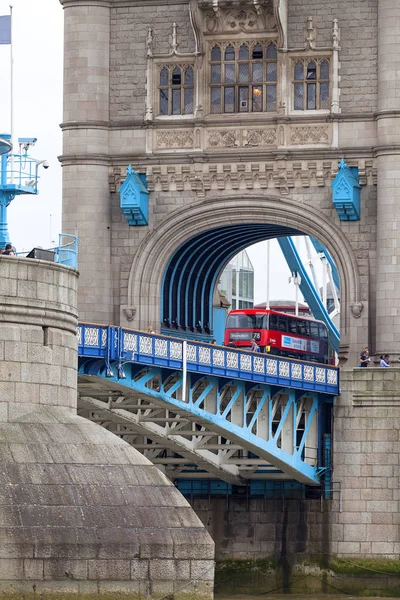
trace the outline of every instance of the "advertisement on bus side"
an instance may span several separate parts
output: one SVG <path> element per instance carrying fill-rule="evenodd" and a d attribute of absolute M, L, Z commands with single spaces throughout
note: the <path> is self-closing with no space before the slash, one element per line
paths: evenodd
<path fill-rule="evenodd" d="M 290 336 L 286 335 L 282 335 L 282 339 L 281 343 L 282 347 L 299 351 L 310 352 L 317 354 L 319 353 L 319 342 Z"/>

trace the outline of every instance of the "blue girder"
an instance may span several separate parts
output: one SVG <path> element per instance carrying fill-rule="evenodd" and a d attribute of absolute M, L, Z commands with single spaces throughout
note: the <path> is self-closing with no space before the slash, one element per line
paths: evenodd
<path fill-rule="evenodd" d="M 178 454 L 182 448 L 183 455 L 190 458 L 186 464 L 197 463 L 224 480 L 233 483 L 241 482 L 240 461 L 248 459 L 238 457 L 239 466 L 234 466 L 225 456 L 232 444 L 258 456 L 262 464 L 257 475 L 268 477 L 285 476 L 313 485 L 319 484 L 318 448 L 325 432 L 320 430 L 319 406 L 339 393 L 339 370 L 335 367 L 221 347 L 114 327 L 81 323 L 78 328 L 79 381 L 101 391 L 97 407 L 111 416 L 112 410 L 108 404 L 108 396 L 115 391 L 120 396 L 143 398 L 165 409 L 169 415 L 177 414 L 191 424 L 198 423 L 201 431 L 193 426 L 188 432 L 166 426 L 163 434 L 159 425 L 155 435 L 153 426 L 148 425 L 146 436 L 157 435 L 159 444 L 163 435 L 167 446 L 171 447 L 170 435 L 174 436 Z M 228 441 L 226 448 L 213 455 L 206 449 L 197 451 L 198 435 L 219 436 Z M 118 404 L 118 417 L 121 418 L 121 409 L 130 423 L 144 430 L 143 411 L 136 416 L 123 410 L 123 404 Z M 186 354 L 186 391 L 184 387 L 185 350 Z M 161 420 L 158 412 L 156 422 Z"/>
<path fill-rule="evenodd" d="M 330 318 L 328 313 L 317 291 L 313 285 L 303 264 L 293 242 L 289 237 L 284 238 L 279 238 L 278 241 L 287 263 L 292 273 L 298 273 L 301 278 L 300 289 L 315 318 L 324 322 L 328 328 L 329 340 L 336 353 L 339 353 L 340 339 L 340 334 Z"/>

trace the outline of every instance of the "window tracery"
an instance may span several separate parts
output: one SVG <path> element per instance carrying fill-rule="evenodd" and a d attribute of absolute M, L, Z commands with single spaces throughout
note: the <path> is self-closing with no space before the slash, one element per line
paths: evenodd
<path fill-rule="evenodd" d="M 293 67 L 292 78 L 293 86 L 293 110 L 317 110 L 330 109 L 330 98 L 331 94 L 330 87 L 330 61 L 326 58 L 306 58 L 293 60 Z"/>
<path fill-rule="evenodd" d="M 276 44 L 272 41 L 263 42 L 261 41 L 214 43 L 211 48 L 210 57 L 210 114 L 244 113 L 253 112 L 277 112 L 277 82 L 278 76 Z"/>
<path fill-rule="evenodd" d="M 176 64 L 171 64 L 167 65 L 159 65 L 159 77 L 158 81 L 159 97 L 159 115 L 186 115 L 193 114 L 194 110 L 194 70 L 193 65 L 189 64 L 184 65 Z"/>

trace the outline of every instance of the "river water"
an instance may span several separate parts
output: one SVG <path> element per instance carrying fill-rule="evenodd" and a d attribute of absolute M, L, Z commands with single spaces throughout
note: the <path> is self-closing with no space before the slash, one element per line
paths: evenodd
<path fill-rule="evenodd" d="M 263 599 L 268 600 L 373 600 L 373 596 L 365 597 L 345 595 L 337 595 L 315 594 L 315 593 L 307 595 L 287 594 L 274 595 L 266 593 L 261 595 L 254 595 L 250 596 L 246 595 L 240 595 L 222 596 L 216 595 L 214 600 L 259 600 Z M 385 597 L 385 600 L 399 600 L 399 597 L 395 598 L 391 598 Z"/>

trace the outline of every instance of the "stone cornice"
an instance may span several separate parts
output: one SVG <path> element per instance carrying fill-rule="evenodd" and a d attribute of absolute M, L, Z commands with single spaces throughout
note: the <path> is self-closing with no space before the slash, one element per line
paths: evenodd
<path fill-rule="evenodd" d="M 377 120 L 395 118 L 399 118 L 400 116 L 400 110 L 383 110 L 375 113 L 375 119 Z"/>
<path fill-rule="evenodd" d="M 373 113 L 351 113 L 349 114 L 327 115 L 309 115 L 301 116 L 281 115 L 268 119 L 264 117 L 248 119 L 225 117 L 222 119 L 205 118 L 201 119 L 187 119 L 178 121 L 171 119 L 155 120 L 151 122 L 146 122 L 142 119 L 138 119 L 126 121 L 82 121 L 64 122 L 59 125 L 62 130 L 85 129 L 96 128 L 113 130 L 114 129 L 127 130 L 137 128 L 177 128 L 181 129 L 186 126 L 201 126 L 205 127 L 216 126 L 220 127 L 231 126 L 255 126 L 281 124 L 290 124 L 298 125 L 311 123 L 350 122 L 372 122 L 376 120 L 377 116 Z M 382 118 L 389 118 L 385 114 Z"/>
<path fill-rule="evenodd" d="M 111 8 L 112 0 L 59 0 L 64 9 L 67 8 L 74 7 L 95 6 L 107 8 Z"/>
<path fill-rule="evenodd" d="M 66 166 L 82 164 L 87 165 L 95 165 L 110 166 L 111 162 L 111 157 L 105 155 L 95 154 L 77 155 L 61 155 L 57 157 L 62 166 Z"/>
<path fill-rule="evenodd" d="M 381 156 L 392 155 L 399 155 L 400 153 L 400 145 L 398 144 L 388 144 L 386 145 L 376 146 L 374 149 L 374 153 L 377 157 Z"/>
<path fill-rule="evenodd" d="M 110 129 L 110 122 L 106 121 L 88 121 L 80 122 L 75 121 L 71 122 L 64 122 L 59 125 L 63 131 L 69 130 L 84 129 L 89 129 L 93 128 L 106 130 Z"/>

